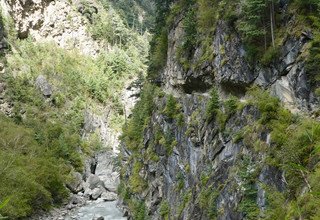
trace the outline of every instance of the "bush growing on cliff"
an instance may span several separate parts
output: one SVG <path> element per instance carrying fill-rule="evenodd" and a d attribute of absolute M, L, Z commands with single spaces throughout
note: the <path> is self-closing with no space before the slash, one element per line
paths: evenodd
<path fill-rule="evenodd" d="M 165 115 L 170 119 L 177 119 L 179 115 L 180 111 L 180 106 L 178 102 L 174 96 L 170 94 L 170 95 L 167 96 L 165 109 L 164 110 L 164 115 Z"/>
<path fill-rule="evenodd" d="M 217 111 L 220 107 L 220 102 L 219 95 L 216 89 L 217 88 L 213 88 L 210 93 L 211 98 L 210 99 L 207 105 L 206 112 L 206 116 L 208 120 L 214 119 L 213 118 L 217 113 Z"/>
<path fill-rule="evenodd" d="M 170 212 L 170 208 L 169 203 L 165 200 L 161 202 L 159 211 L 160 215 L 165 219 L 163 220 L 169 220 Z"/>
<path fill-rule="evenodd" d="M 132 209 L 133 219 L 138 220 L 146 220 L 147 212 L 145 204 L 143 201 L 133 200 L 131 200 L 129 204 L 129 207 L 131 211 Z"/>

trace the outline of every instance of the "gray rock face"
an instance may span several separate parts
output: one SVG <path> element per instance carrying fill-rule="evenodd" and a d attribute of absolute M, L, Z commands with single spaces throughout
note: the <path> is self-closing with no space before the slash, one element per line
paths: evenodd
<path fill-rule="evenodd" d="M 232 141 L 232 136 L 236 134 L 247 125 L 251 124 L 260 116 L 256 108 L 249 106 L 245 107 L 242 111 L 231 117 L 226 124 L 226 129 L 230 133 L 226 135 L 219 133 L 219 128 L 217 124 L 206 121 L 205 115 L 208 96 L 202 94 L 182 95 L 179 100 L 183 110 L 185 124 L 180 127 L 176 125 L 174 121 L 168 121 L 164 115 L 158 112 L 154 113 L 149 127 L 146 131 L 144 136 L 145 150 L 155 144 L 154 148 L 157 154 L 160 158 L 158 162 L 146 161 L 142 170 L 143 175 L 141 175 L 147 182 L 147 187 L 143 192 L 139 194 L 139 198 L 144 200 L 148 211 L 152 219 L 160 219 L 159 212 L 160 205 L 163 200 L 169 202 L 170 212 L 173 216 L 182 211 L 178 209 L 182 202 L 183 198 L 190 195 L 189 199 L 180 215 L 181 219 L 209 219 L 208 212 L 199 207 L 199 196 L 203 194 L 204 190 L 212 186 L 224 185 L 223 189 L 217 194 L 215 206 L 219 210 L 224 210 L 223 214 L 218 215 L 218 219 L 242 219 L 243 215 L 237 208 L 240 202 L 243 197 L 244 191 L 234 189 L 241 189 L 242 180 L 228 182 L 228 178 L 232 175 L 231 170 L 238 164 L 242 163 L 241 155 L 247 155 L 255 161 L 261 160 L 260 156 L 254 155 L 248 147 L 241 141 L 236 143 Z M 173 149 L 173 153 L 169 156 L 165 149 L 154 142 L 155 133 L 160 131 L 164 133 L 170 133 L 177 142 Z M 164 97 L 157 102 L 157 108 L 162 110 L 165 106 Z M 201 185 L 201 179 L 204 175 L 210 177 L 205 185 Z M 124 178 L 129 178 L 132 174 L 128 169 Z M 265 176 L 270 175 L 269 171 L 265 171 Z M 197 141 L 192 141 L 192 137 Z"/>
<path fill-rule="evenodd" d="M 76 48 L 82 53 L 87 55 L 96 56 L 105 45 L 100 44 L 92 39 L 91 35 L 87 32 L 86 27 L 91 21 L 88 19 L 84 19 L 85 16 L 78 12 L 75 2 L 80 2 L 76 0 L 72 1 L 58 0 L 7 0 L 2 2 L 2 7 L 6 14 L 10 14 L 15 22 L 15 27 L 18 33 L 19 39 L 24 39 L 30 36 L 35 39 L 41 41 L 53 41 L 63 48 Z M 0 47 L 3 45 L 0 41 Z M 98 10 L 96 6 L 94 10 Z M 75 40 L 75 35 L 78 38 Z"/>
<path fill-rule="evenodd" d="M 117 191 L 117 187 L 120 181 L 119 178 L 119 173 L 115 170 L 113 160 L 116 158 L 110 154 L 103 154 L 103 153 L 97 155 L 97 161 L 96 174 L 100 179 L 104 186 L 108 191 L 115 192 Z"/>
<path fill-rule="evenodd" d="M 139 162 L 143 163 L 139 173 L 140 177 L 146 182 L 146 189 L 132 195 L 137 199 L 144 202 L 149 213 L 150 219 L 161 219 L 160 213 L 160 207 L 163 202 L 167 202 L 170 208 L 170 216 L 174 219 L 197 219 L 202 220 L 211 219 L 209 211 L 215 210 L 215 216 L 217 220 L 236 219 L 246 219 L 246 215 L 241 206 L 249 191 L 254 194 L 254 204 L 262 215 L 266 208 L 266 190 L 261 186 L 266 185 L 283 192 L 286 186 L 282 170 L 266 164 L 266 153 L 254 150 L 257 141 L 265 147 L 274 147 L 271 138 L 270 131 L 262 126 L 251 131 L 245 130 L 252 127 L 261 116 L 257 107 L 247 105 L 240 111 L 231 116 L 227 116 L 226 121 L 222 129 L 219 120 L 224 116 L 218 115 L 210 122 L 206 117 L 206 109 L 209 101 L 208 92 L 215 84 L 222 100 L 231 94 L 241 97 L 241 102 L 246 103 L 246 89 L 254 85 L 267 89 L 272 95 L 276 96 L 289 107 L 292 112 L 304 110 L 310 111 L 318 105 L 306 69 L 304 54 L 312 37 L 312 33 L 303 33 L 297 37 L 287 36 L 279 50 L 279 57 L 271 61 L 270 65 L 264 66 L 258 63 L 250 65 L 245 58 L 246 54 L 241 38 L 224 22 L 218 22 L 211 47 L 215 57 L 210 61 L 206 60 L 196 68 L 183 68 L 176 58 L 177 49 L 184 35 L 181 18 L 178 16 L 175 23 L 169 33 L 168 52 L 167 63 L 162 74 L 162 89 L 167 93 L 175 95 L 182 109 L 179 113 L 183 115 L 182 124 L 178 125 L 176 119 L 169 119 L 162 113 L 166 106 L 166 97 L 158 97 L 149 123 L 144 131 L 143 146 L 139 152 L 143 157 Z M 132 174 L 134 157 L 137 152 L 132 152 L 123 145 L 124 166 L 123 181 L 127 182 Z M 190 63 L 192 67 L 201 57 L 201 48 L 196 48 Z M 167 146 L 156 139 L 160 133 L 166 141 L 173 140 L 170 152 Z M 148 152 L 153 152 L 159 157 L 154 161 L 147 158 Z M 287 7 L 288 1 L 281 1 L 283 11 Z M 244 138 L 240 136 L 247 132 L 255 136 Z M 248 182 L 248 177 L 255 176 L 255 181 Z M 214 198 L 212 204 L 199 204 L 209 202 L 209 198 Z M 227 110 L 221 107 L 222 113 Z"/>
<path fill-rule="evenodd" d="M 38 89 L 40 89 L 40 90 L 45 97 L 48 98 L 52 95 L 52 87 L 48 82 L 45 76 L 41 75 L 39 75 L 36 79 L 35 84 Z"/>
<path fill-rule="evenodd" d="M 257 75 L 249 68 L 249 66 L 245 60 L 245 51 L 239 37 L 228 30 L 228 26 L 223 22 L 219 22 L 217 27 L 213 45 L 214 51 L 216 55 L 213 64 L 215 71 L 217 74 L 217 81 L 220 83 L 224 83 L 228 84 L 241 86 L 245 86 L 253 82 Z"/>
<path fill-rule="evenodd" d="M 84 117 L 84 132 L 88 133 L 92 133 L 93 132 L 101 126 L 100 120 L 93 114 L 89 111 L 86 111 Z"/>
<path fill-rule="evenodd" d="M 245 58 L 246 54 L 242 40 L 226 22 L 219 21 L 210 47 L 214 56 L 213 60 L 202 60 L 202 48 L 196 48 L 192 58 L 190 61 L 190 66 L 198 66 L 193 68 L 184 69 L 176 57 L 177 51 L 184 35 L 181 18 L 178 17 L 175 24 L 169 33 L 168 52 L 167 63 L 162 74 L 162 80 L 165 91 L 178 95 L 186 93 L 190 94 L 194 92 L 199 92 L 203 93 L 209 90 L 212 85 L 216 83 L 222 92 L 235 94 L 239 96 L 244 94 L 246 89 L 254 85 L 258 85 L 266 89 L 271 88 L 272 94 L 279 97 L 284 103 L 296 109 L 312 110 L 318 101 L 316 100 L 306 74 L 303 54 L 307 49 L 309 41 L 312 37 L 311 33 L 303 32 L 300 37 L 289 36 L 284 40 L 283 45 L 279 50 L 279 58 L 274 60 L 266 67 L 259 64 L 249 64 Z M 283 9 L 288 4 L 283 1 Z"/>

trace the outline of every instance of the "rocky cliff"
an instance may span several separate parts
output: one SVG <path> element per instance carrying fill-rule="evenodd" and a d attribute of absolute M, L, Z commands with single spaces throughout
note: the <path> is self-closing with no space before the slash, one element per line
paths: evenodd
<path fill-rule="evenodd" d="M 190 27 L 189 15 L 193 13 L 198 14 L 194 19 L 201 19 L 201 5 L 209 1 L 173 1 L 168 9 L 166 27 L 162 33 L 157 32 L 152 54 L 158 58 L 157 46 L 166 52 L 164 65 L 156 71 L 152 70 L 152 83 L 146 83 L 140 101 L 136 106 L 131 120 L 125 128 L 123 138 L 121 184 L 119 190 L 124 203 L 133 219 L 318 219 L 319 209 L 315 207 L 319 200 L 319 196 L 315 195 L 318 189 L 318 167 L 319 155 L 317 151 L 319 125 L 316 113 L 319 107 L 314 76 L 308 70 L 309 55 L 314 43 L 317 32 L 314 28 L 307 25 L 301 28 L 300 17 L 293 13 L 302 13 L 296 5 L 289 1 L 280 1 L 275 8 L 281 18 L 278 22 L 277 52 L 268 62 L 248 59 L 248 49 L 245 38 L 236 26 L 241 24 L 241 14 L 245 6 L 237 2 L 235 8 L 227 1 L 220 1 L 215 7 L 208 3 L 206 7 L 213 7 L 211 13 L 219 13 L 214 17 L 213 32 L 208 29 L 197 31 L 197 27 Z M 192 38 L 204 40 L 197 41 L 190 47 L 185 46 Z M 195 30 L 196 36 L 190 35 L 190 29 Z"/>

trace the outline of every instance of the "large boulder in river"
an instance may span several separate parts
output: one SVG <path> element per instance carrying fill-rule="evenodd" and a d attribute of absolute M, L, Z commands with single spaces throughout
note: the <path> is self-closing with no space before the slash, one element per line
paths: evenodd
<path fill-rule="evenodd" d="M 91 199 L 95 200 L 99 198 L 105 191 L 105 189 L 101 186 L 92 190 Z"/>
<path fill-rule="evenodd" d="M 97 175 L 91 174 L 90 174 L 86 182 L 88 187 L 90 188 L 88 189 L 92 189 L 90 190 L 100 187 L 98 186 L 103 186 L 104 188 L 104 184 Z"/>

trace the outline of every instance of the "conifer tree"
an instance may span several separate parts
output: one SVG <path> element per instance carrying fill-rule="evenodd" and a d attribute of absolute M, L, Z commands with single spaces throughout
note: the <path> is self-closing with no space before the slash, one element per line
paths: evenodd
<path fill-rule="evenodd" d="M 266 8 L 265 0 L 245 0 L 243 6 L 242 11 L 243 9 L 243 18 L 241 23 L 240 21 L 240 25 L 239 28 L 244 34 L 246 39 L 250 41 L 255 41 L 264 35 L 265 35 L 266 31 L 264 29 L 264 16 Z"/>

